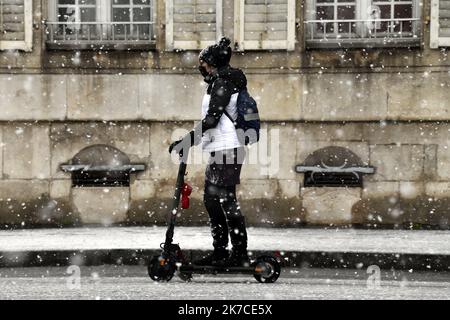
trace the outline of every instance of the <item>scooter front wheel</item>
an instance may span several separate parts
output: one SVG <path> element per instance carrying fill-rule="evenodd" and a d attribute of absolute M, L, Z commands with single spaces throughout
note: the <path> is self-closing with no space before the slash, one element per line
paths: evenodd
<path fill-rule="evenodd" d="M 255 271 L 254 276 L 257 281 L 261 283 L 272 283 L 276 282 L 280 275 L 281 271 L 281 267 L 279 263 L 276 258 L 269 256 L 262 256 L 257 258 L 255 262 L 252 265 Z"/>
<path fill-rule="evenodd" d="M 167 282 L 171 280 L 176 270 L 176 264 L 174 260 L 169 258 L 165 258 L 162 254 L 158 256 L 154 256 L 150 261 L 148 267 L 148 273 L 151 279 L 159 282 L 163 281 L 167 281 Z"/>

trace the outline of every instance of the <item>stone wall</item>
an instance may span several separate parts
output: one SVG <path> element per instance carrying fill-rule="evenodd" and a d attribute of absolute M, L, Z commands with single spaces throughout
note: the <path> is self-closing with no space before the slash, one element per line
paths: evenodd
<path fill-rule="evenodd" d="M 450 125 L 446 123 L 405 123 L 383 122 L 319 123 L 269 122 L 262 128 L 279 136 L 279 145 L 270 144 L 268 154 L 276 164 L 271 170 L 262 173 L 255 164 L 244 165 L 241 184 L 238 189 L 242 207 L 250 224 L 271 226 L 309 224 L 367 224 L 381 226 L 404 226 L 424 224 L 447 229 L 450 216 L 449 207 L 450 162 L 449 137 Z M 0 132 L 2 147 L 2 178 L 0 182 L 0 223 L 4 225 L 16 224 L 35 225 L 76 225 L 90 223 L 163 224 L 171 202 L 177 167 L 166 150 L 169 143 L 177 134 L 175 129 L 192 127 L 193 122 L 176 123 L 172 122 L 36 122 L 2 123 Z M 115 147 L 127 154 L 132 162 L 146 163 L 147 170 L 132 177 L 131 187 L 85 188 L 81 190 L 72 187 L 70 174 L 61 172 L 59 165 L 68 161 L 83 148 L 95 144 L 107 144 Z M 304 187 L 303 174 L 295 173 L 294 166 L 303 162 L 311 152 L 329 146 L 344 147 L 355 153 L 363 162 L 376 167 L 376 174 L 363 177 L 363 188 L 342 188 L 332 187 L 316 188 Z M 191 210 L 184 211 L 179 221 L 184 225 L 207 223 L 207 216 L 202 205 L 202 196 L 204 164 L 197 162 L 203 156 L 198 147 L 190 157 L 196 164 L 189 165 L 187 179 L 194 187 Z M 259 146 L 250 148 L 249 154 L 256 151 Z"/>
<path fill-rule="evenodd" d="M 251 225 L 360 224 L 413 227 L 423 224 L 448 229 L 450 188 L 449 151 L 450 81 L 448 49 L 429 49 L 429 25 L 425 17 L 422 27 L 422 45 L 417 48 L 392 48 L 309 50 L 305 49 L 303 33 L 304 5 L 296 7 L 296 43 L 294 51 L 247 51 L 233 54 L 232 64 L 245 70 L 248 77 L 250 91 L 258 102 L 268 139 L 252 149 L 253 155 L 265 155 L 259 165 L 254 163 L 244 165 L 239 195 L 243 209 Z M 198 51 L 165 51 L 165 1 L 158 1 L 157 18 L 158 31 L 156 49 L 149 51 L 46 50 L 45 38 L 46 1 L 33 1 L 33 52 L 0 51 L 0 225 L 75 225 L 91 223 L 163 224 L 171 201 L 177 167 L 166 151 L 169 143 L 191 128 L 200 117 L 200 103 L 205 87 L 196 69 Z M 131 187 L 78 189 L 72 187 L 70 174 L 62 172 L 59 167 L 82 149 L 93 144 L 106 144 L 116 147 L 129 156 L 131 161 L 146 164 L 147 170 L 131 177 Z M 294 166 L 303 162 L 312 152 L 330 145 L 349 149 L 365 164 L 376 168 L 375 174 L 363 176 L 363 188 L 305 188 L 302 174 L 294 173 Z M 188 177 L 194 187 L 192 209 L 182 213 L 182 224 L 204 224 L 208 220 L 202 204 L 204 164 L 190 165 Z M 225 34 L 233 39 L 233 19 L 225 18 L 224 23 Z M 225 17 L 232 17 L 234 0 L 224 0 Z M 430 3 L 423 1 L 422 16 L 429 17 Z M 192 159 L 202 159 L 201 150 L 195 150 Z"/>
<path fill-rule="evenodd" d="M 450 75 L 449 71 L 417 72 L 399 73 L 349 73 L 297 74 L 248 73 L 250 91 L 260 105 L 261 117 L 266 121 L 378 121 L 382 120 L 423 121 L 450 120 Z M 199 104 L 206 88 L 199 74 L 106 75 L 44 75 L 24 74 L 18 75 L 0 74 L 0 95 L 2 99 L 0 103 L 0 121 L 134 121 L 146 120 L 155 121 L 193 121 L 200 118 Z"/>

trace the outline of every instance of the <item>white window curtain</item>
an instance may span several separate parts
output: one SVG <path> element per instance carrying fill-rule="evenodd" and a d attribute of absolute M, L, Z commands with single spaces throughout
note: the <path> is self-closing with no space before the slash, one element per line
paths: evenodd
<path fill-rule="evenodd" d="M 32 51 L 32 47 L 33 27 L 32 23 L 33 19 L 32 14 L 32 0 L 0 0 L 0 50 L 13 50 Z"/>

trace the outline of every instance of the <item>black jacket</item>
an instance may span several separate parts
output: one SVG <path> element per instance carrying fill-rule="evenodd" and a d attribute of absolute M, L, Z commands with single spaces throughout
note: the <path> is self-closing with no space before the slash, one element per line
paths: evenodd
<path fill-rule="evenodd" d="M 217 126 L 222 116 L 227 105 L 229 104 L 232 94 L 239 92 L 247 86 L 247 80 L 242 70 L 227 65 L 218 69 L 212 76 L 210 79 L 205 80 L 208 84 L 207 93 L 211 95 L 209 107 L 206 116 L 198 126 L 190 133 L 191 137 L 191 144 L 195 145 L 199 144 L 204 132 Z"/>

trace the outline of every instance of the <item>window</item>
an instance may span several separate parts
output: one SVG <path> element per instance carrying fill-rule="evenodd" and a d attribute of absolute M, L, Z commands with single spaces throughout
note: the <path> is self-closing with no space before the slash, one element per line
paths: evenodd
<path fill-rule="evenodd" d="M 316 32 L 325 33 L 333 37 L 339 37 L 339 35 L 347 31 L 350 33 L 354 33 L 356 32 L 354 24 L 348 24 L 348 30 L 346 30 L 346 23 L 338 21 L 353 20 L 356 18 L 356 1 L 347 1 L 349 2 L 341 1 L 341 2 L 326 0 L 316 0 L 316 19 L 323 20 L 337 21 L 339 22 L 319 24 L 316 27 Z"/>
<path fill-rule="evenodd" d="M 355 167 L 353 172 L 340 172 L 304 171 L 308 169 L 303 167 L 303 171 L 299 167 L 299 172 L 305 172 L 304 181 L 304 187 L 338 187 L 342 186 L 349 187 L 361 187 L 363 186 L 361 174 L 356 170 L 360 169 Z M 338 171 L 341 169 L 335 169 Z"/>
<path fill-rule="evenodd" d="M 304 174 L 304 187 L 363 187 L 363 174 L 373 174 L 376 168 L 369 166 L 365 166 L 357 155 L 350 150 L 346 148 L 335 146 L 330 146 L 315 151 L 308 156 L 303 163 L 296 166 L 294 171 Z"/>
<path fill-rule="evenodd" d="M 235 0 L 235 41 L 238 45 L 238 50 L 254 50 L 277 49 L 294 50 L 295 44 L 295 0 Z"/>
<path fill-rule="evenodd" d="M 431 0 L 431 14 L 430 37 L 430 48 L 436 48 L 446 46 L 450 46 L 450 1 L 446 0 Z"/>
<path fill-rule="evenodd" d="M 0 50 L 17 50 L 32 51 L 32 35 L 33 31 L 32 22 L 32 0 L 0 0 Z"/>
<path fill-rule="evenodd" d="M 60 48 L 73 47 L 79 49 L 88 48 L 112 48 L 116 49 L 139 48 L 153 48 L 155 44 L 155 13 L 154 6 L 155 0 L 49 0 L 49 20 L 47 24 L 47 44 L 49 48 Z"/>
<path fill-rule="evenodd" d="M 383 46 L 420 46 L 420 12 L 418 0 L 307 0 L 307 5 L 305 27 L 307 47 L 360 47 Z"/>
<path fill-rule="evenodd" d="M 154 37 L 153 30 L 146 22 L 150 21 L 153 14 L 152 11 L 153 8 L 150 0 L 113 0 L 112 11 L 112 19 L 114 23 L 115 35 L 119 38 L 123 39 L 127 38 L 127 35 L 134 39 L 139 39 L 150 40 Z M 126 23 L 124 24 L 116 24 L 118 23 Z"/>
<path fill-rule="evenodd" d="M 58 34 L 62 34 L 68 41 L 78 39 L 78 35 L 81 35 L 88 34 L 92 31 L 92 27 L 89 23 L 97 20 L 96 0 L 58 0 L 57 4 L 58 30 Z"/>
<path fill-rule="evenodd" d="M 92 145 L 83 149 L 78 153 L 66 164 L 62 164 L 60 167 L 62 171 L 71 173 L 72 177 L 72 185 L 75 187 L 109 187 L 130 186 L 130 174 L 137 173 L 145 170 L 145 164 L 131 163 L 129 157 L 117 148 L 107 145 Z"/>
<path fill-rule="evenodd" d="M 215 43 L 223 35 L 222 16 L 222 0 L 166 0 L 166 48 L 169 50 L 181 49 L 190 50 L 198 50 Z"/>
<path fill-rule="evenodd" d="M 78 22 L 89 22 L 96 21 L 96 0 L 59 0 L 57 4 L 58 14 L 58 22 L 67 22 L 71 23 Z"/>

